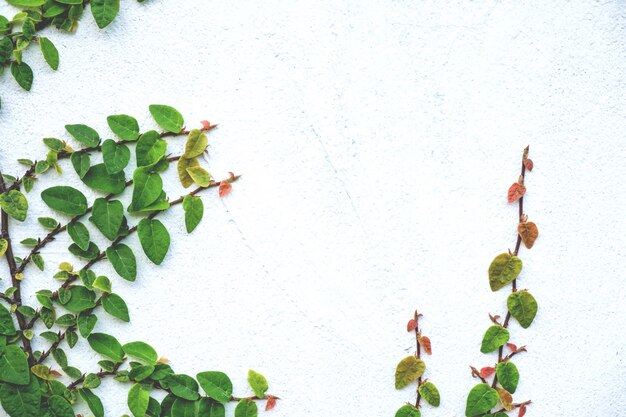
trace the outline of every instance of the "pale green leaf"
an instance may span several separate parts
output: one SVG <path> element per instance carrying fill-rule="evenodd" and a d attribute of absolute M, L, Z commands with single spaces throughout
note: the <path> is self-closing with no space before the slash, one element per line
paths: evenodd
<path fill-rule="evenodd" d="M 515 279 L 520 273 L 522 269 L 522 260 L 516 256 L 513 256 L 507 253 L 502 253 L 494 258 L 489 268 L 489 282 L 492 291 L 497 291 Z"/>
<path fill-rule="evenodd" d="M 508 342 L 510 335 L 508 330 L 503 327 L 499 325 L 492 325 L 486 332 L 483 338 L 481 349 L 481 353 L 487 353 L 492 352 L 496 350 L 501 346 Z"/>
<path fill-rule="evenodd" d="M 395 386 L 397 390 L 403 388 L 412 382 L 417 380 L 424 373 L 426 366 L 424 362 L 414 356 L 408 356 L 399 362 L 396 368 L 395 377 Z"/>
<path fill-rule="evenodd" d="M 160 127 L 168 131 L 175 133 L 179 133 L 182 129 L 184 122 L 183 116 L 175 109 L 169 106 L 163 105 L 150 105 L 149 108 L 150 112 L 157 123 Z"/>
<path fill-rule="evenodd" d="M 510 294 L 507 300 L 507 306 L 510 313 L 520 324 L 524 328 L 528 328 L 534 319 L 537 313 L 538 305 L 534 297 L 527 291 L 518 291 Z"/>

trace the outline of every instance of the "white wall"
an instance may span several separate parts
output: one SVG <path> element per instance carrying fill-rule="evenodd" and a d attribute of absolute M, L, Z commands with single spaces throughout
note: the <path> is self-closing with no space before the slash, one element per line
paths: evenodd
<path fill-rule="evenodd" d="M 424 312 L 423 327 L 435 346 L 426 374 L 442 390 L 442 407 L 424 409 L 423 416 L 463 416 L 467 391 L 474 385 L 467 365 L 486 366 L 495 359 L 478 351 L 489 313 L 505 313 L 506 292 L 491 293 L 485 272 L 493 256 L 514 246 L 517 207 L 506 205 L 506 189 L 517 178 L 521 149 L 529 143 L 536 168 L 527 178 L 526 212 L 539 225 L 540 237 L 532 251 L 521 250 L 525 265 L 519 285 L 532 290 L 541 307 L 535 323 L 526 331 L 512 324 L 512 340 L 530 350 L 517 360 L 522 379 L 515 400 L 533 399 L 526 416 L 626 416 L 625 324 L 623 259 L 626 243 L 625 199 L 626 155 L 624 104 L 626 65 L 625 1 L 494 2 L 328 1 L 243 1 L 239 2 L 151 0 L 143 4 L 125 0 L 117 22 L 101 32 L 87 15 L 74 36 L 47 31 L 62 53 L 58 74 L 47 68 L 35 46 L 25 53 L 37 76 L 31 93 L 21 92 L 6 73 L 1 82 L 3 109 L 0 115 L 0 164 L 5 172 L 19 173 L 15 158 L 43 155 L 42 137 L 65 137 L 65 123 L 85 123 L 110 136 L 105 119 L 108 114 L 125 113 L 136 116 L 144 129 L 155 127 L 146 109 L 150 103 L 166 103 L 181 109 L 191 127 L 206 118 L 221 125 L 210 137 L 210 169 L 218 177 L 231 170 L 244 175 L 228 199 L 206 196 L 206 220 L 190 237 L 182 233 L 181 210 L 164 216 L 174 232 L 171 251 L 161 268 L 143 261 L 135 284 L 114 278 L 114 288 L 126 298 L 131 309 L 132 324 L 101 321 L 97 330 L 114 332 L 122 341 L 147 340 L 182 373 L 221 369 L 233 376 L 237 393 L 246 394 L 245 374 L 251 366 L 267 375 L 273 392 L 283 398 L 271 416 L 390 416 L 413 392 L 393 389 L 394 367 L 414 343 L 404 327 L 414 308 Z M 52 266 L 63 259 L 66 238 L 47 247 L 48 270 L 38 275 L 31 268 L 24 286 L 29 291 L 53 286 Z M 126 412 L 124 392 L 111 381 L 99 389 L 112 417 Z M 80 369 L 94 370 L 96 355 L 81 347 Z M 36 235 L 35 217 L 48 211 L 33 203 L 29 230 L 19 236 Z M 104 262 L 96 270 L 116 277 Z M 74 176 L 67 162 L 63 182 Z M 46 186 L 38 183 L 35 196 Z"/>

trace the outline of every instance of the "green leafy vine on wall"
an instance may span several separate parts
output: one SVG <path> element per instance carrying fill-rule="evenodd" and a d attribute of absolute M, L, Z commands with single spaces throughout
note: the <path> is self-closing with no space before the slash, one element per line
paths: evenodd
<path fill-rule="evenodd" d="M 183 116 L 171 106 L 152 105 L 149 110 L 162 131 L 152 130 L 141 133 L 137 120 L 127 115 L 114 115 L 106 118 L 110 129 L 119 139 L 103 139 L 97 131 L 86 125 L 67 125 L 66 130 L 81 147 L 75 150 L 68 141 L 52 138 L 42 140 L 49 150 L 44 160 L 18 160 L 28 168 L 22 176 L 0 175 L 1 234 L 0 239 L 0 256 L 5 255 L 12 283 L 0 295 L 4 303 L 0 303 L 0 405 L 10 417 L 75 417 L 74 405 L 85 404 L 96 417 L 108 415 L 95 391 L 102 379 L 110 377 L 122 383 L 129 383 L 127 405 L 134 417 L 224 417 L 226 402 L 236 402 L 235 417 L 256 417 L 258 412 L 256 401 L 264 400 L 266 411 L 275 406 L 277 397 L 267 394 L 268 382 L 262 374 L 249 370 L 248 379 L 253 395 L 234 397 L 232 381 L 225 373 L 213 370 L 200 372 L 194 377 L 175 373 L 168 360 L 160 357 L 154 348 L 142 341 L 119 342 L 114 336 L 97 331 L 97 324 L 107 315 L 121 322 L 130 321 L 129 309 L 122 297 L 113 291 L 114 281 L 96 272 L 95 267 L 106 259 L 121 278 L 134 282 L 140 262 L 133 251 L 125 242 L 136 235 L 146 258 L 158 266 L 164 259 L 171 243 L 168 229 L 157 217 L 168 210 L 182 206 L 186 231 L 190 234 L 203 219 L 204 207 L 200 194 L 215 188 L 221 198 L 227 196 L 240 176 L 232 174 L 221 181 L 214 180 L 200 162 L 208 147 L 207 133 L 217 127 L 204 120 L 200 129 L 185 130 Z M 48 232 L 37 238 L 26 238 L 19 243 L 28 250 L 24 255 L 16 256 L 17 246 L 11 239 L 10 228 L 26 219 L 34 187 L 51 171 L 62 173 L 62 161 L 68 159 L 84 186 L 102 195 L 90 203 L 81 190 L 67 185 L 53 186 L 40 191 L 41 200 L 57 214 L 38 218 L 39 225 Z M 21 285 L 33 267 L 52 275 L 60 283 L 56 289 L 40 289 L 35 295 L 38 305 L 26 305 Z M 83 260 L 84 265 L 76 267 L 68 260 L 53 268 L 46 264 L 43 250 L 62 233 L 67 233 L 72 241 L 67 254 Z M 95 370 L 84 372 L 72 365 L 72 349 L 81 340 L 103 358 Z M 175 199 L 169 199 L 161 174 L 175 163 L 182 187 L 194 189 Z M 184 148 L 179 154 L 168 153 L 169 137 L 188 136 Z M 91 239 L 95 232 L 103 235 L 110 243 L 103 250 Z M 127 178 L 125 170 L 131 165 L 133 146 L 135 161 L 132 178 Z M 119 198 L 128 188 L 131 200 L 124 204 Z M 152 394 L 160 391 L 166 395 L 159 402 Z M 130 221 L 137 217 L 141 219 L 131 227 Z"/>
<path fill-rule="evenodd" d="M 91 14 L 99 28 L 104 28 L 113 22 L 119 12 L 120 0 L 5 0 L 9 4 L 23 9 L 10 19 L 0 15 L 0 75 L 7 67 L 19 86 L 28 91 L 31 89 L 34 78 L 33 72 L 30 66 L 22 60 L 23 51 L 33 43 L 38 43 L 44 59 L 53 70 L 57 70 L 59 66 L 59 53 L 53 42 L 48 38 L 39 36 L 38 32 L 52 25 L 62 31 L 71 32 L 75 31 L 86 6 L 90 5 Z M 141 2 L 146 0 L 137 0 Z"/>
<path fill-rule="evenodd" d="M 480 369 L 471 366 L 472 376 L 482 381 L 472 388 L 467 399 L 465 413 L 467 417 L 481 416 L 488 417 L 506 417 L 509 411 L 518 410 L 518 417 L 523 417 L 526 413 L 527 406 L 531 401 L 515 403 L 512 396 L 516 391 L 520 376 L 517 366 L 512 361 L 513 357 L 527 350 L 525 346 L 519 347 L 510 342 L 509 325 L 511 318 L 515 318 L 522 328 L 528 328 L 536 316 L 538 305 L 534 297 L 525 289 L 521 290 L 517 289 L 517 279 L 522 270 L 522 260 L 518 257 L 522 242 L 527 249 L 532 248 L 538 236 L 537 226 L 533 222 L 529 222 L 524 212 L 523 200 L 526 192 L 525 179 L 527 171 L 532 171 L 534 164 L 528 157 L 529 148 L 527 146 L 523 152 L 520 175 L 518 181 L 512 184 L 508 191 L 508 203 L 518 202 L 518 215 L 517 238 L 514 251 L 500 254 L 492 261 L 488 272 L 491 291 L 497 291 L 511 284 L 512 291 L 507 300 L 507 315 L 502 323 L 499 316 L 490 316 L 492 323 L 484 335 L 481 346 L 481 353 L 498 352 L 497 363 L 493 366 L 487 366 Z M 502 404 L 500 409 L 492 411 L 498 404 Z M 505 356 L 505 345 L 508 351 Z"/>

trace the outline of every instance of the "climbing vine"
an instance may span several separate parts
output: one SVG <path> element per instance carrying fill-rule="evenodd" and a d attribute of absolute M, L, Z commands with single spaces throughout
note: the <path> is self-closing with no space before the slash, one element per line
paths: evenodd
<path fill-rule="evenodd" d="M 59 53 L 53 42 L 48 38 L 37 35 L 40 31 L 52 25 L 61 31 L 73 32 L 77 29 L 79 20 L 83 14 L 86 6 L 90 5 L 91 14 L 99 28 L 104 28 L 114 21 L 119 11 L 120 0 L 5 0 L 9 4 L 22 9 L 10 19 L 0 15 L 0 75 L 7 67 L 18 85 L 27 91 L 31 89 L 34 78 L 33 72 L 30 66 L 22 60 L 23 52 L 32 44 L 38 44 L 40 48 L 44 59 L 53 70 L 57 70 L 59 66 Z M 146 0 L 137 0 L 143 2 Z"/>
<path fill-rule="evenodd" d="M 522 244 L 528 249 L 532 248 L 538 236 L 538 227 L 525 216 L 523 203 L 526 190 L 525 181 L 526 173 L 533 170 L 533 161 L 527 157 L 530 148 L 526 147 L 523 152 L 520 175 L 517 182 L 513 183 L 508 190 L 508 203 L 518 203 L 517 239 L 514 250 L 496 256 L 488 269 L 489 283 L 492 291 L 497 291 L 511 284 L 512 291 L 507 300 L 507 313 L 503 323 L 498 315 L 490 316 L 492 324 L 487 330 L 482 341 L 481 352 L 486 354 L 498 351 L 498 356 L 496 366 L 487 366 L 480 369 L 471 366 L 472 376 L 481 380 L 479 384 L 473 387 L 468 395 L 465 413 L 467 417 L 479 416 L 492 417 L 507 417 L 507 412 L 518 409 L 518 417 L 524 417 L 529 401 L 514 403 L 512 396 L 516 391 L 520 376 L 517 368 L 511 359 L 518 354 L 527 351 L 525 346 L 520 347 L 510 342 L 509 325 L 511 318 L 515 318 L 522 328 L 528 328 L 536 316 L 538 305 L 534 297 L 525 289 L 521 290 L 517 289 L 517 279 L 522 270 L 522 261 L 518 256 Z M 498 403 L 502 404 L 500 409 L 493 411 Z M 505 356 L 505 345 L 507 350 Z"/>
<path fill-rule="evenodd" d="M 74 407 L 82 402 L 98 417 L 107 415 L 96 390 L 103 379 L 110 377 L 129 386 L 127 404 L 134 417 L 213 417 L 225 415 L 224 403 L 236 402 L 235 417 L 256 417 L 258 412 L 257 402 L 263 400 L 267 411 L 275 406 L 277 397 L 268 394 L 268 382 L 262 374 L 249 370 L 248 379 L 253 394 L 235 397 L 230 379 L 225 373 L 214 370 L 200 372 L 194 377 L 176 373 L 167 359 L 159 356 L 154 348 L 142 341 L 119 342 L 114 336 L 97 331 L 98 322 L 108 317 L 121 323 L 130 321 L 129 308 L 121 296 L 113 291 L 115 280 L 98 273 L 96 267 L 106 259 L 122 279 L 134 282 L 142 260 L 126 242 L 136 236 L 147 259 L 158 266 L 166 258 L 170 244 L 169 228 L 157 218 L 163 213 L 181 207 L 184 214 L 182 222 L 188 234 L 193 232 L 203 218 L 204 205 L 200 195 L 215 188 L 220 198 L 228 195 L 239 176 L 232 174 L 217 182 L 201 162 L 209 144 L 207 133 L 217 127 L 204 120 L 198 129 L 185 130 L 183 116 L 171 106 L 153 105 L 148 109 L 162 131 L 150 130 L 141 133 L 137 120 L 127 115 L 112 115 L 107 118 L 108 126 L 118 139 L 103 139 L 97 131 L 83 124 L 66 125 L 71 140 L 48 138 L 42 140 L 49 151 L 42 160 L 19 159 L 27 170 L 20 176 L 0 175 L 1 234 L 0 239 L 0 256 L 5 256 L 11 283 L 0 294 L 0 402 L 9 417 L 75 417 Z M 35 199 L 36 185 L 38 197 L 53 211 L 49 217 L 39 217 L 38 222 L 45 231 L 40 237 L 27 238 L 18 243 L 11 240 L 11 229 L 25 220 L 29 213 L 29 201 Z M 91 203 L 80 189 L 65 185 L 44 188 L 40 184 L 50 172 L 63 173 L 67 165 L 62 161 L 67 159 L 83 185 L 101 195 Z M 54 289 L 42 288 L 35 293 L 38 305 L 28 305 L 23 297 L 21 284 L 35 268 L 50 274 L 58 283 Z M 81 338 L 102 358 L 94 369 L 86 372 L 72 365 L 72 350 Z M 67 249 L 67 259 L 59 265 L 50 266 L 45 260 L 45 250 L 61 233 L 67 233 L 72 242 Z M 170 198 L 161 174 L 175 163 L 182 187 L 194 189 L 177 198 Z M 109 243 L 102 250 L 93 240 L 94 234 L 101 234 Z M 187 136 L 184 147 L 178 148 L 169 138 Z M 151 395 L 159 391 L 166 394 L 161 402 Z M 122 194 L 128 189 L 130 199 L 124 203 Z M 30 284 L 44 287 L 44 281 Z M 133 147 L 136 160 L 131 164 Z M 125 174 L 132 169 L 132 179 Z M 129 223 L 139 217 L 135 225 Z"/>
<path fill-rule="evenodd" d="M 415 333 L 416 350 L 414 355 L 407 356 L 398 363 L 395 374 L 395 385 L 396 389 L 402 389 L 417 381 L 415 404 L 409 403 L 402 406 L 396 413 L 395 417 L 420 417 L 421 413 L 420 409 L 422 399 L 432 406 L 437 407 L 440 405 L 440 394 L 437 388 L 433 383 L 422 377 L 426 369 L 426 365 L 421 356 L 422 350 L 429 355 L 432 354 L 431 341 L 427 336 L 422 335 L 419 325 L 419 319 L 423 316 L 415 311 L 413 318 L 409 320 L 406 331 Z"/>

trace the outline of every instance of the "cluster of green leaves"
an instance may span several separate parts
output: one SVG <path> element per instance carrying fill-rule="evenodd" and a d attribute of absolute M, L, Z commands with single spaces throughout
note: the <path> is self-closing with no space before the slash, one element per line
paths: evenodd
<path fill-rule="evenodd" d="M 439 407 L 441 398 L 436 385 L 426 379 L 422 381 L 422 377 L 426 369 L 426 364 L 421 358 L 421 350 L 430 355 L 432 353 L 431 340 L 426 336 L 422 335 L 418 325 L 419 319 L 422 315 L 416 311 L 413 318 L 407 323 L 407 332 L 415 332 L 416 342 L 416 354 L 408 356 L 401 360 L 396 367 L 395 376 L 395 385 L 396 389 L 402 389 L 417 381 L 417 399 L 415 404 L 408 403 L 400 407 L 394 417 L 421 417 L 420 405 L 422 397 L 429 404 L 434 407 Z"/>
<path fill-rule="evenodd" d="M 113 290 L 115 280 L 94 271 L 97 262 L 107 259 L 121 278 L 131 281 L 137 279 L 138 261 L 134 249 L 122 242 L 135 233 L 147 259 L 156 264 L 162 264 L 170 245 L 170 235 L 166 226 L 154 217 L 178 204 L 183 206 L 187 231 L 192 232 L 203 218 L 204 208 L 198 192 L 220 185 L 212 180 L 197 158 L 207 150 L 208 142 L 205 132 L 213 127 L 203 121 L 203 127 L 189 132 L 183 129 L 184 119 L 176 109 L 163 105 L 152 105 L 149 109 L 155 121 L 164 131 L 151 130 L 141 133 L 137 119 L 127 115 L 112 115 L 107 118 L 108 125 L 117 138 L 104 140 L 95 129 L 82 124 L 66 125 L 66 131 L 80 147 L 75 151 L 69 141 L 53 138 L 42 140 L 49 152 L 42 161 L 19 160 L 28 167 L 25 175 L 20 178 L 3 175 L 0 199 L 0 206 L 3 212 L 3 229 L 8 226 L 8 217 L 22 223 L 28 216 L 28 197 L 36 182 L 50 170 L 62 174 L 61 159 L 70 159 L 72 167 L 85 186 L 102 195 L 90 202 L 83 192 L 71 186 L 61 185 L 42 189 L 41 200 L 55 213 L 48 217 L 39 217 L 39 224 L 48 232 L 44 237 L 23 239 L 21 245 L 31 250 L 26 257 L 9 257 L 11 244 L 9 236 L 0 237 L 0 254 L 7 258 L 13 285 L 0 294 L 8 306 L 0 304 L 0 405 L 10 417 L 74 417 L 74 405 L 84 403 L 95 417 L 105 416 L 104 406 L 96 392 L 103 378 L 111 376 L 117 381 L 130 384 L 127 401 L 130 412 L 134 417 L 217 417 L 225 415 L 224 403 L 236 400 L 235 417 L 257 417 L 258 409 L 255 400 L 266 400 L 266 410 L 274 406 L 276 398 L 267 394 L 268 384 L 264 376 L 251 370 L 247 378 L 254 395 L 246 398 L 233 397 L 233 386 L 229 376 L 219 371 L 200 372 L 194 377 L 176 373 L 166 359 L 160 358 L 155 349 L 141 340 L 122 344 L 114 336 L 97 331 L 98 322 L 103 319 L 99 306 L 114 320 L 130 322 L 129 308 L 123 298 Z M 42 289 L 36 292 L 37 306 L 27 306 L 20 297 L 20 285 L 30 263 L 48 272 L 42 249 L 59 234 L 66 231 L 72 240 L 67 253 L 86 262 L 81 268 L 75 268 L 69 259 L 51 271 L 60 285 L 56 290 Z M 195 183 L 198 187 L 183 197 L 173 200 L 168 198 L 161 175 L 171 163 L 184 159 L 189 167 L 178 176 L 185 188 Z M 71 364 L 71 353 L 81 338 L 102 358 L 96 372 L 84 372 Z M 188 135 L 182 156 L 169 156 L 167 136 Z M 97 232 L 111 243 L 103 250 L 92 239 Z M 128 188 L 132 188 L 130 202 L 123 204 L 119 196 Z M 142 218 L 131 228 L 128 213 Z M 160 390 L 167 395 L 159 402 L 152 394 Z M 41 322 L 46 330 L 36 335 L 34 326 Z M 36 345 L 48 348 L 32 351 L 30 340 Z M 132 166 L 132 180 L 127 179 L 126 171 Z M 131 145 L 134 145 L 135 162 L 133 166 Z M 70 379 L 70 384 L 61 383 L 61 378 Z M 233 175 L 226 183 L 236 180 Z M 82 220 L 89 214 L 88 222 Z"/>
<path fill-rule="evenodd" d="M 522 270 L 522 260 L 517 256 L 522 242 L 529 250 L 533 245 L 538 235 L 536 224 L 527 221 L 527 217 L 522 214 L 518 228 L 518 236 L 515 251 L 497 255 L 491 263 L 488 270 L 489 286 L 494 293 L 512 283 L 512 291 L 507 300 L 507 315 L 503 323 L 499 322 L 499 316 L 491 317 L 493 323 L 486 331 L 483 337 L 480 350 L 485 354 L 498 351 L 498 360 L 495 367 L 487 366 L 478 370 L 472 367 L 472 374 L 483 381 L 472 388 L 467 398 L 465 413 L 467 417 L 481 416 L 488 417 L 507 417 L 507 412 L 518 408 L 518 417 L 523 416 L 526 412 L 526 403 L 514 404 L 512 395 L 516 391 L 520 376 L 517 366 L 510 360 L 517 354 L 525 351 L 525 346 L 519 347 L 510 342 L 509 320 L 513 317 L 524 328 L 528 328 L 537 314 L 538 305 L 534 297 L 526 290 L 518 290 L 515 282 Z M 520 214 L 523 212 L 523 197 L 526 192 L 524 184 L 525 173 L 532 170 L 533 164 L 528 157 L 528 148 L 525 148 L 522 160 L 522 173 L 518 181 L 509 188 L 508 195 L 509 204 L 518 201 Z M 496 407 L 500 403 L 503 409 L 492 414 L 492 409 Z M 505 344 L 509 351 L 507 355 L 503 356 Z M 489 377 L 493 377 L 492 383 L 487 382 Z"/>
<path fill-rule="evenodd" d="M 24 90 L 31 90 L 34 76 L 31 67 L 22 60 L 23 52 L 31 43 L 38 43 L 44 59 L 53 70 L 57 70 L 59 66 L 59 53 L 52 41 L 48 38 L 39 36 L 38 32 L 47 27 L 54 26 L 60 30 L 70 32 L 75 31 L 85 8 L 89 5 L 93 17 L 99 28 L 104 28 L 114 21 L 119 11 L 120 0 L 6 0 L 8 4 L 21 8 L 11 19 L 0 15 L 0 75 L 7 66 L 15 80 Z M 141 3 L 145 0 L 137 0 Z"/>

